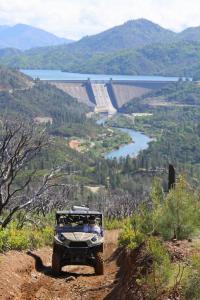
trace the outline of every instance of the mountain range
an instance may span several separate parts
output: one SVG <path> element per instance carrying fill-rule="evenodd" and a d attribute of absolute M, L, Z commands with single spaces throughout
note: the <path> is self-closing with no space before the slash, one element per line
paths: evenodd
<path fill-rule="evenodd" d="M 166 29 L 146 19 L 138 19 L 129 21 L 121 25 L 92 36 L 87 36 L 78 41 L 69 44 L 36 48 L 23 51 L 11 48 L 7 49 L 0 49 L 0 63 L 14 68 L 45 69 L 61 69 L 69 72 L 92 73 L 122 74 L 145 75 L 165 75 L 188 76 L 195 76 L 200 73 L 200 27 L 188 28 L 179 33 Z"/>
<path fill-rule="evenodd" d="M 55 35 L 44 30 L 27 25 L 23 24 L 17 24 L 13 26 L 0 26 L 0 48 L 15 48 L 23 50 L 39 47 L 50 46 L 70 43 L 72 40 L 67 39 L 58 37 Z"/>

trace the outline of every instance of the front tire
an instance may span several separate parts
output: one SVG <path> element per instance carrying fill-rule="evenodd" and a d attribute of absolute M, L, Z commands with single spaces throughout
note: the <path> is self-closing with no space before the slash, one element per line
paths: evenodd
<path fill-rule="evenodd" d="M 55 244 L 53 247 L 52 262 L 52 268 L 53 272 L 56 272 L 54 273 L 59 274 L 61 271 L 62 266 L 61 265 L 62 252 L 60 248 L 60 247 Z"/>
<path fill-rule="evenodd" d="M 97 275 L 103 275 L 104 273 L 104 266 L 103 253 L 101 252 L 97 252 L 95 255 L 95 265 L 94 267 L 96 276 Z"/>

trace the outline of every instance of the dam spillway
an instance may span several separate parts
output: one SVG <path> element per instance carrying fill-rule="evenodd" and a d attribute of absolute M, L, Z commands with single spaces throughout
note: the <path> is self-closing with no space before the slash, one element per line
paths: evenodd
<path fill-rule="evenodd" d="M 67 93 L 78 100 L 79 102 L 84 103 L 89 106 L 93 108 L 95 112 L 112 114 L 121 109 L 124 104 L 128 102 L 144 95 L 154 90 L 158 90 L 176 81 L 172 81 L 146 80 L 106 80 L 93 80 L 87 79 L 89 80 L 44 80 L 53 85 Z"/>
<path fill-rule="evenodd" d="M 107 87 L 105 84 L 97 83 L 92 83 L 91 85 L 93 92 L 96 104 L 95 108 L 95 112 L 100 113 L 108 112 L 108 114 L 112 114 L 116 112 L 117 111 L 114 107 L 111 99 L 108 93 Z"/>

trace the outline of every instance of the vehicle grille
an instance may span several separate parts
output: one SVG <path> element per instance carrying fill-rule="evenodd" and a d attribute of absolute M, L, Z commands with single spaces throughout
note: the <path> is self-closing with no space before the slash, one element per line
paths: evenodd
<path fill-rule="evenodd" d="M 69 247 L 74 247 L 74 248 L 79 247 L 82 248 L 80 247 L 84 248 L 82 247 L 87 247 L 87 243 L 85 242 L 70 242 Z"/>

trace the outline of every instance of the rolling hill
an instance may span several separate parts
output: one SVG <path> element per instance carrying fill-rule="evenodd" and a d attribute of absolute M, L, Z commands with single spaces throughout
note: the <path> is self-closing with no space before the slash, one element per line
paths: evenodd
<path fill-rule="evenodd" d="M 13 69 L 9 69 L 5 67 L 1 66 L 0 67 L 0 92 L 2 91 L 6 91 L 8 92 L 12 90 L 22 90 L 27 89 L 33 86 L 33 80 L 29 77 L 20 72 L 17 71 Z"/>
<path fill-rule="evenodd" d="M 82 50 L 83 51 L 87 51 L 90 53 L 108 53 L 124 49 L 136 49 L 148 45 L 152 43 L 166 42 L 170 41 L 174 39 L 176 35 L 175 33 L 169 30 L 165 29 L 158 25 L 148 20 L 144 19 L 139 19 L 137 20 L 131 20 L 121 25 L 117 26 L 98 34 L 91 36 L 87 36 L 83 38 L 79 41 L 70 45 L 66 48 L 74 52 Z"/>
<path fill-rule="evenodd" d="M 69 72 L 92 73 L 122 74 L 143 75 L 151 75 L 190 76 L 199 77 L 200 57 L 200 27 L 189 28 L 179 33 L 175 33 L 149 21 L 144 19 L 139 19 L 126 22 L 122 25 L 110 29 L 96 35 L 85 37 L 79 41 L 67 45 L 63 45 L 30 49 L 23 52 L 18 50 L 8 49 L 4 49 L 0 50 L 0 64 L 18 68 L 41 69 L 61 69 Z"/>
<path fill-rule="evenodd" d="M 35 82 L 30 78 L 20 72 L 4 67 L 0 67 L 0 115 L 4 115 L 13 116 L 31 119 L 38 117 L 45 118 L 51 118 L 54 125 L 58 126 L 69 123 L 73 125 L 75 123 L 82 123 L 86 118 L 84 113 L 88 112 L 88 108 L 82 104 L 78 103 L 74 98 L 51 85 L 40 82 Z"/>

